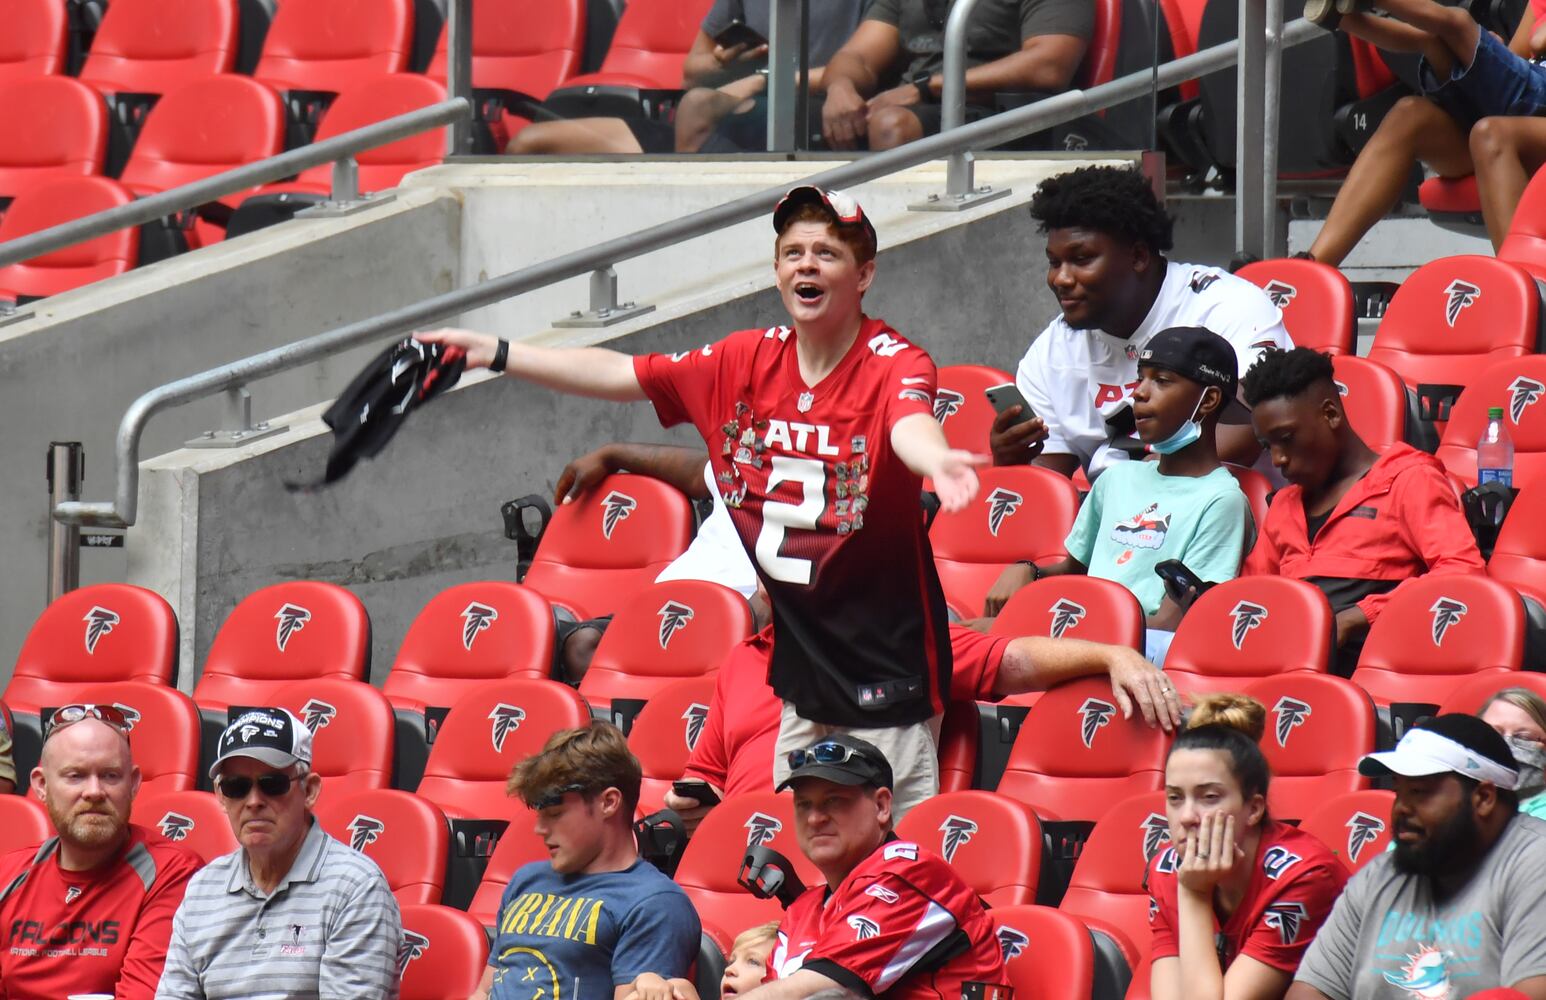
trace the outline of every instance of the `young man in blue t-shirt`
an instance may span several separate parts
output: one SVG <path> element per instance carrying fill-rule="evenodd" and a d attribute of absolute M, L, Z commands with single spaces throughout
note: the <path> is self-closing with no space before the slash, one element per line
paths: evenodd
<path fill-rule="evenodd" d="M 535 831 L 549 848 L 550 862 L 530 862 L 516 872 L 501 898 L 489 964 L 473 1000 L 623 1000 L 644 972 L 668 978 L 685 976 L 697 952 L 701 931 L 699 919 L 682 889 L 638 855 L 631 822 L 639 797 L 641 770 L 620 732 L 608 722 L 594 721 L 589 726 L 555 733 L 541 752 L 515 766 L 507 788 L 536 812 Z"/>
<path fill-rule="evenodd" d="M 1165 560 L 1178 559 L 1203 581 L 1221 582 L 1237 576 L 1248 532 L 1249 506 L 1236 481 L 1218 457 L 1215 432 L 1220 421 L 1249 422 L 1249 414 L 1236 397 L 1236 355 L 1228 341 L 1204 328 L 1178 327 L 1159 331 L 1138 354 L 1139 384 L 1131 398 L 1138 437 L 1159 460 L 1115 463 L 1097 479 L 1066 541 L 1067 557 L 1047 567 L 1023 561 L 1006 568 L 985 601 L 989 615 L 996 614 L 1016 589 L 1036 579 L 1058 574 L 1086 574 L 1122 583 L 1138 597 L 1151 630 L 1174 630 L 1184 610 L 1168 597 L 1154 567 Z"/>

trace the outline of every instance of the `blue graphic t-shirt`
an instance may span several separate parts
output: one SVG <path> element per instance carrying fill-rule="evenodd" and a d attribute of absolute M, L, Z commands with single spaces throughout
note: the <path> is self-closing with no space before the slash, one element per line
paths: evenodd
<path fill-rule="evenodd" d="M 641 973 L 651 972 L 666 978 L 685 976 L 699 946 L 700 921 L 683 891 L 655 867 L 641 860 L 622 872 L 574 875 L 559 875 L 547 861 L 527 864 L 516 872 L 501 899 L 494 942 L 489 961 L 494 970 L 491 1000 L 612 1000 L 615 987 L 630 983 Z"/>

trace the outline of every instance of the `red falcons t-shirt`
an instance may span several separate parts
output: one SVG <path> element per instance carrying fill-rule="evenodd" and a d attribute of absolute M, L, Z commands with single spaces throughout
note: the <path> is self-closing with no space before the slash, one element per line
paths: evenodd
<path fill-rule="evenodd" d="M 118 1000 L 152 1000 L 161 975 L 175 914 L 191 877 L 203 864 L 196 855 L 141 827 L 130 825 L 131 837 L 118 858 L 89 872 L 66 872 L 58 864 L 57 839 L 47 842 L 55 848 L 40 860 L 37 846 L 0 857 L 0 969 L 0 995 L 11 1000 L 56 1000 L 77 993 L 111 994 Z"/>
<path fill-rule="evenodd" d="M 1244 897 L 1224 927 L 1220 928 L 1215 915 L 1215 934 L 1223 969 L 1238 955 L 1244 954 L 1284 972 L 1294 972 L 1347 881 L 1348 873 L 1318 838 L 1282 823 L 1270 822 L 1264 826 L 1258 849 L 1257 863 Z M 1177 875 L 1181 856 L 1176 848 L 1170 846 L 1156 855 L 1150 866 L 1148 885 L 1151 896 L 1149 911 L 1153 934 L 1151 954 L 1154 959 L 1178 956 Z"/>
<path fill-rule="evenodd" d="M 945 606 L 919 506 L 921 481 L 890 448 L 890 432 L 898 420 L 917 413 L 931 417 L 936 368 L 927 353 L 903 340 L 882 321 L 865 318 L 850 350 L 831 373 L 812 388 L 799 375 L 795 333 L 787 327 L 741 331 L 700 350 L 635 358 L 635 374 L 665 427 L 692 422 L 707 444 L 718 490 L 772 600 L 775 637 L 769 678 L 775 691 L 809 721 L 845 726 L 893 726 L 919 722 L 941 712 L 949 685 L 950 657 Z"/>
<path fill-rule="evenodd" d="M 884 996 L 889 1000 L 961 1000 L 963 982 L 1007 983 L 1000 946 L 983 902 L 940 857 L 892 836 L 852 871 L 834 891 L 823 885 L 809 889 L 786 910 L 778 931 L 777 945 L 769 966 L 769 979 L 785 978 L 802 968 L 818 972 L 863 996 Z M 940 963 L 940 955 L 953 955 Z"/>

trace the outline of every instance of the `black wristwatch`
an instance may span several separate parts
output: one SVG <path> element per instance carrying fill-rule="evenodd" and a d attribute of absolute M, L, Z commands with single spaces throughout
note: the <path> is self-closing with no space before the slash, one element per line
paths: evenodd
<path fill-rule="evenodd" d="M 499 373 L 505 373 L 510 345 L 508 340 L 500 337 L 497 342 L 496 351 L 488 367 L 492 371 Z"/>
<path fill-rule="evenodd" d="M 933 103 L 935 98 L 930 87 L 932 74 L 928 72 L 919 72 L 910 76 L 907 81 L 918 91 L 920 103 Z"/>

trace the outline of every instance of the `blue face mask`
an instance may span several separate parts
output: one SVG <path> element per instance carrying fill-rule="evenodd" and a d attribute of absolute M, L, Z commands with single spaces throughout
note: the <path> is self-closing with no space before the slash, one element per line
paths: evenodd
<path fill-rule="evenodd" d="M 1150 444 L 1150 450 L 1160 455 L 1170 455 L 1180 451 L 1198 441 L 1202 434 L 1201 424 L 1195 419 L 1206 391 L 1205 387 L 1194 408 L 1193 414 L 1174 432 L 1164 440 Z"/>

